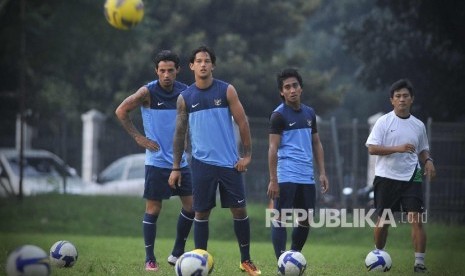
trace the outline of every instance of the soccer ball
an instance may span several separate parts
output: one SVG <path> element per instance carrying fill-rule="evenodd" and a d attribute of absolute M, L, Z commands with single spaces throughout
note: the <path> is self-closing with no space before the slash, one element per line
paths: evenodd
<path fill-rule="evenodd" d="M 380 271 L 385 272 L 390 270 L 392 265 L 392 261 L 390 255 L 385 251 L 376 249 L 368 253 L 365 260 L 365 264 L 368 271 Z"/>
<path fill-rule="evenodd" d="M 210 254 L 206 251 L 202 249 L 196 249 L 192 251 L 192 252 L 200 254 L 205 258 L 207 259 L 208 274 L 211 274 L 212 270 L 213 272 L 214 265 L 214 261 L 212 255 Z"/>
<path fill-rule="evenodd" d="M 174 269 L 177 276 L 208 276 L 208 268 L 207 259 L 203 255 L 190 251 L 192 252 L 187 252 L 182 255 L 176 262 Z"/>
<path fill-rule="evenodd" d="M 50 251 L 50 263 L 55 266 L 60 267 L 72 267 L 78 259 L 78 253 L 76 248 L 73 244 L 68 241 L 61 240 L 63 241 L 58 241 L 51 246 Z"/>
<path fill-rule="evenodd" d="M 306 260 L 302 253 L 293 250 L 289 250 L 281 254 L 278 260 L 278 270 L 280 275 L 299 276 L 304 274 L 307 264 Z"/>
<path fill-rule="evenodd" d="M 12 252 L 9 255 L 7 259 L 6 271 L 8 276 L 31 275 L 50 275 L 50 266 L 47 253 L 40 248 L 34 245 L 24 245 L 17 248 Z"/>
<path fill-rule="evenodd" d="M 143 19 L 144 13 L 144 5 L 142 0 L 106 0 L 104 7 L 104 13 L 107 21 L 115 28 L 123 30 L 127 30 L 136 26 Z"/>

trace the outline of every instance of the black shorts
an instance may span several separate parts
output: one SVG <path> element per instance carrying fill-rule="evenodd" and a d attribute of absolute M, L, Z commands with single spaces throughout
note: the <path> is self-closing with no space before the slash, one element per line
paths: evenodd
<path fill-rule="evenodd" d="M 181 168 L 181 185 L 173 189 L 169 186 L 168 181 L 172 169 L 161 168 L 153 166 L 145 165 L 145 184 L 143 198 L 150 200 L 156 200 L 160 201 L 164 199 L 168 199 L 172 196 L 188 196 L 192 195 L 191 173 L 188 167 Z"/>
<path fill-rule="evenodd" d="M 424 212 L 423 194 L 421 182 L 403 181 L 395 180 L 383 177 L 375 176 L 373 183 L 374 187 L 374 204 L 378 216 L 382 216 L 383 210 L 388 209 L 394 212 L 417 212 L 421 213 Z"/>

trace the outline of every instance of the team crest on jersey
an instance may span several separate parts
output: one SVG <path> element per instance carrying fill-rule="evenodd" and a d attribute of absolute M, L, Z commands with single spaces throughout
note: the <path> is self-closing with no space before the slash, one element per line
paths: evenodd
<path fill-rule="evenodd" d="M 312 120 L 308 119 L 307 120 L 307 125 L 310 127 L 312 127 Z"/>
<path fill-rule="evenodd" d="M 222 100 L 220 99 L 214 99 L 214 102 L 215 106 L 220 106 L 222 104 Z"/>

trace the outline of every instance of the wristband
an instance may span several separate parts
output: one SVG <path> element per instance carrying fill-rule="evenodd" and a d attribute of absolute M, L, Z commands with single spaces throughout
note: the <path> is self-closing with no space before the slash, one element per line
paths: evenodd
<path fill-rule="evenodd" d="M 424 163 L 426 164 L 426 162 L 431 161 L 433 164 L 434 162 L 434 160 L 430 157 L 428 157 L 425 161 Z"/>
<path fill-rule="evenodd" d="M 181 171 L 181 168 L 172 168 L 172 171 Z"/>

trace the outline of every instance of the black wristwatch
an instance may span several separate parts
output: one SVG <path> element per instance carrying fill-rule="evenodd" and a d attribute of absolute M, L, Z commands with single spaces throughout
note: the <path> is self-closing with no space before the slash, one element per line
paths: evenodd
<path fill-rule="evenodd" d="M 432 161 L 430 162 L 434 163 L 434 160 L 430 157 L 429 157 L 425 160 L 424 164 L 425 164 L 429 161 Z"/>

